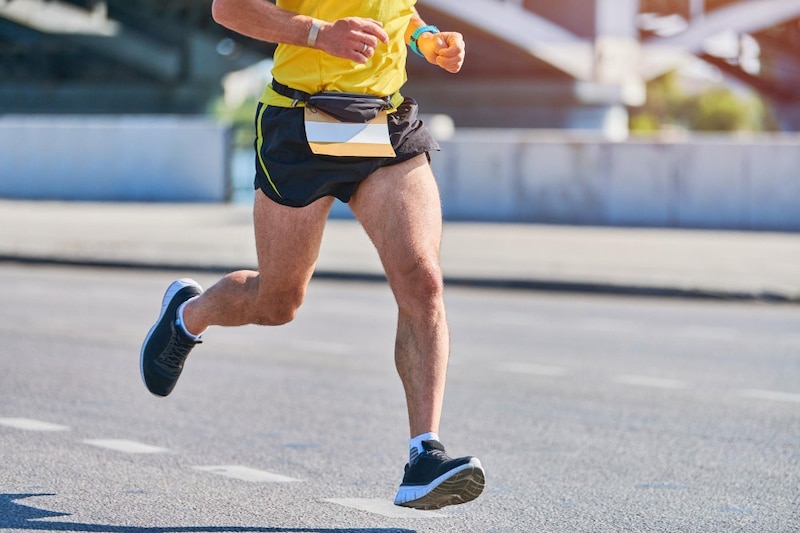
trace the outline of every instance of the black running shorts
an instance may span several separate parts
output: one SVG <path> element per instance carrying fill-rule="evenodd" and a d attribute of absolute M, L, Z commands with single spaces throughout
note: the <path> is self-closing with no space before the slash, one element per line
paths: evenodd
<path fill-rule="evenodd" d="M 420 154 L 439 149 L 439 145 L 418 118 L 418 107 L 416 101 L 406 97 L 395 112 L 388 115 L 390 140 L 396 154 L 395 158 L 367 157 L 341 157 L 312 154 L 305 135 L 303 107 L 288 108 L 259 104 L 256 115 L 256 173 L 254 185 L 275 202 L 292 207 L 303 207 L 324 196 L 333 196 L 344 202 L 348 202 L 359 183 L 379 168 L 404 162 Z"/>

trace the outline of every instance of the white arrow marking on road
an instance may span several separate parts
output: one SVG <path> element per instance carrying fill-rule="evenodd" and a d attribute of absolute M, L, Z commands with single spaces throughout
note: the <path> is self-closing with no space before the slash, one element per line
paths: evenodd
<path fill-rule="evenodd" d="M 774 401 L 800 403 L 800 394 L 787 393 L 783 392 L 775 391 L 752 389 L 741 391 L 741 395 L 749 398 L 753 398 Z"/>
<path fill-rule="evenodd" d="M 247 467 L 235 465 L 219 465 L 215 466 L 194 466 L 193 469 L 211 473 L 250 482 L 295 482 L 300 480 L 293 478 Z"/>
<path fill-rule="evenodd" d="M 323 501 L 380 515 L 391 518 L 439 518 L 446 517 L 447 515 L 431 511 L 423 511 L 394 505 L 391 501 L 378 499 L 338 498 L 322 500 Z"/>
<path fill-rule="evenodd" d="M 18 429 L 33 431 L 65 431 L 69 430 L 69 427 L 61 425 L 25 418 L 0 418 L 0 425 Z"/>
<path fill-rule="evenodd" d="M 166 453 L 170 451 L 165 448 L 153 446 L 129 440 L 119 439 L 92 439 L 82 441 L 90 445 L 126 453 L 139 454 Z"/>
<path fill-rule="evenodd" d="M 614 381 L 621 384 L 666 389 L 681 389 L 686 388 L 688 384 L 684 381 L 672 379 L 633 375 L 619 375 L 614 378 Z"/>

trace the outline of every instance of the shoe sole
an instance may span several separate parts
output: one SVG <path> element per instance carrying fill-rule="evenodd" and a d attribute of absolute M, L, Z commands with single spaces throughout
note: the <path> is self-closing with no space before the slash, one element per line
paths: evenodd
<path fill-rule="evenodd" d="M 466 503 L 475 499 L 482 493 L 485 485 L 485 474 L 478 458 L 472 458 L 470 462 L 444 474 L 426 486 L 401 486 L 395 499 L 395 505 L 422 510 L 435 510 L 446 506 Z"/>
<path fill-rule="evenodd" d="M 140 351 L 140 373 L 142 381 L 147 388 L 147 384 L 144 373 L 144 356 L 145 348 L 154 332 L 160 324 L 169 305 L 174 296 L 181 290 L 186 287 L 192 286 L 197 287 L 202 293 L 202 288 L 196 281 L 186 278 L 181 278 L 171 283 L 164 295 L 162 299 L 162 304 L 159 316 L 145 338 Z M 150 392 L 159 398 L 164 396 Z"/>

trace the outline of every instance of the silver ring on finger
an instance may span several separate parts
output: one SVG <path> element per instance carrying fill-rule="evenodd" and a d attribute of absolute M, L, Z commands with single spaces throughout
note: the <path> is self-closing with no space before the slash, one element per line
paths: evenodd
<path fill-rule="evenodd" d="M 361 51 L 362 55 L 363 53 L 364 55 L 368 47 L 367 43 L 362 43 L 363 45 L 363 47 Z"/>

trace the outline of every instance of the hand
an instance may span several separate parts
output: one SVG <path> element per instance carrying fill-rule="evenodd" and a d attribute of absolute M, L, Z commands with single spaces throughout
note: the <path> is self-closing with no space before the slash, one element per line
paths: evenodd
<path fill-rule="evenodd" d="M 465 57 L 465 44 L 462 34 L 455 32 L 443 32 L 436 34 L 426 32 L 419 36 L 417 42 L 417 46 L 420 51 L 430 63 L 437 65 L 447 71 L 453 73 L 459 72 L 463 64 Z"/>
<path fill-rule="evenodd" d="M 329 23 L 322 23 L 316 42 L 316 48 L 321 50 L 331 55 L 351 60 L 362 64 L 367 62 L 375 53 L 375 49 L 381 42 L 385 43 L 389 41 L 389 36 L 382 27 L 381 23 L 372 19 L 349 17 Z"/>

